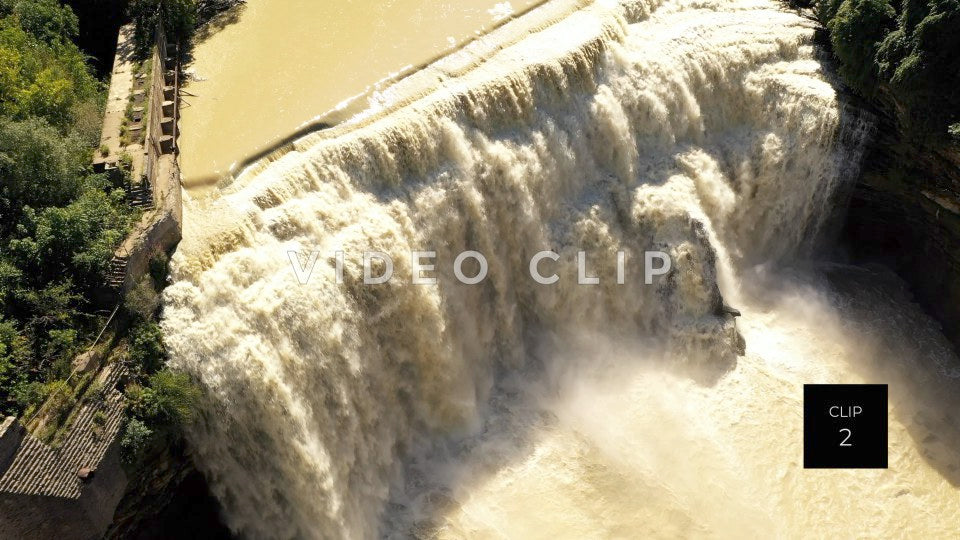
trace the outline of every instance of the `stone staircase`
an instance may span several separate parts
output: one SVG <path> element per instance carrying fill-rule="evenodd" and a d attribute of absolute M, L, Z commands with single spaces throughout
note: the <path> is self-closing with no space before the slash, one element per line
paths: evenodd
<path fill-rule="evenodd" d="M 129 205 L 145 209 L 152 209 L 154 206 L 153 192 L 148 181 L 142 181 L 142 182 L 129 186 L 127 193 L 127 198 Z"/>
<path fill-rule="evenodd" d="M 45 444 L 31 434 L 25 435 L 10 466 L 0 475 L 0 492 L 28 495 L 36 495 L 74 499 L 80 497 L 85 480 L 79 472 L 83 470 L 95 472 L 119 432 L 123 419 L 123 396 L 118 387 L 125 373 L 125 368 L 119 364 L 112 364 L 105 367 L 95 379 L 101 386 L 100 396 L 87 398 L 79 407 L 65 436 L 56 448 Z"/>
<path fill-rule="evenodd" d="M 116 255 L 111 260 L 107 276 L 106 277 L 108 286 L 113 289 L 118 290 L 122 288 L 126 278 L 126 271 L 128 260 L 128 256 Z"/>

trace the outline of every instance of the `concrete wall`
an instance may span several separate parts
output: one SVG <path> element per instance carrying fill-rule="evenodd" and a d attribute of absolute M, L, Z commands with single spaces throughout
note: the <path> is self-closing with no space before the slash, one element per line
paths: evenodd
<path fill-rule="evenodd" d="M 123 366 L 115 363 L 102 369 L 97 378 L 104 391 L 84 400 L 78 407 L 72 423 L 56 447 L 50 446 L 26 432 L 19 422 L 8 419 L 0 427 L 7 426 L 0 434 L 0 453 L 13 453 L 0 468 L 0 539 L 45 540 L 65 540 L 95 538 L 101 537 L 112 521 L 115 510 L 125 491 L 127 479 L 120 462 L 119 435 L 123 423 L 124 409 L 123 396 L 117 387 L 125 375 Z M 79 474 L 82 469 L 93 470 L 92 474 L 83 478 Z"/>
<path fill-rule="evenodd" d="M 150 260 L 159 253 L 172 251 L 181 238 L 182 224 L 182 207 L 180 174 L 176 150 L 177 124 L 179 117 L 179 66 L 174 66 L 170 72 L 172 95 L 168 96 L 167 89 L 168 68 L 167 61 L 168 47 L 162 26 L 157 26 L 152 59 L 152 76 L 150 86 L 150 116 L 147 121 L 147 128 L 143 158 L 143 180 L 149 184 L 153 199 L 154 208 L 146 213 L 137 226 L 116 252 L 117 257 L 126 259 L 122 286 L 118 292 L 123 296 L 133 289 L 148 269 Z M 164 103 L 169 98 L 172 102 L 171 118 L 167 118 Z M 172 124 L 166 124 L 169 132 L 165 131 L 164 121 L 172 120 Z"/>
<path fill-rule="evenodd" d="M 5 471 L 13 461 L 25 435 L 26 431 L 20 423 L 16 421 L 16 417 L 7 417 L 0 425 L 0 471 Z"/>
<path fill-rule="evenodd" d="M 175 156 L 168 154 L 160 156 L 154 194 L 157 205 L 154 211 L 145 216 L 136 230 L 128 239 L 122 249 L 128 258 L 123 286 L 121 293 L 127 294 L 148 270 L 150 260 L 158 253 L 171 251 L 180 241 L 182 234 L 182 205 L 179 167 Z"/>
<path fill-rule="evenodd" d="M 113 521 L 114 513 L 125 492 L 127 484 L 127 478 L 120 461 L 120 437 L 117 436 L 97 468 L 94 478 L 84 489 L 79 501 L 97 538 L 101 537 Z"/>

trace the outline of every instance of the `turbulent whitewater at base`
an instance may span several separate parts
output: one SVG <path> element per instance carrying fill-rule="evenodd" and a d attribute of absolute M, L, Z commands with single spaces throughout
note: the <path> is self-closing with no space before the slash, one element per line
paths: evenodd
<path fill-rule="evenodd" d="M 957 491 L 910 439 L 923 429 L 892 415 L 890 472 L 806 474 L 799 463 L 800 388 L 803 382 L 858 382 L 876 377 L 858 365 L 873 338 L 871 322 L 849 326 L 818 277 L 777 281 L 775 269 L 816 254 L 857 161 L 867 126 L 845 112 L 812 48 L 813 25 L 767 0 L 666 1 L 661 5 L 557 0 L 427 71 L 431 82 L 388 93 L 368 113 L 340 127 L 311 135 L 255 165 L 210 199 L 187 205 L 184 240 L 174 260 L 175 283 L 166 290 L 164 328 L 174 365 L 198 377 L 209 396 L 189 438 L 234 531 L 251 538 L 491 537 L 629 537 L 694 535 L 791 534 L 822 525 L 837 535 L 905 531 L 943 533 L 957 516 Z M 482 252 L 490 262 L 489 276 L 480 286 L 461 285 L 452 275 L 452 260 L 465 249 Z M 363 285 L 360 253 L 386 251 L 397 265 L 394 280 L 379 286 Z M 560 253 L 558 284 L 538 286 L 528 274 L 531 255 L 550 248 Z M 436 250 L 438 286 L 411 285 L 410 251 Z M 670 273 L 646 287 L 638 262 L 646 249 L 664 250 L 674 261 Z M 299 285 L 286 254 L 313 249 L 325 254 L 309 284 Z M 928 337 L 923 357 L 955 362 L 937 333 L 911 332 Z M 600 285 L 577 285 L 576 253 L 586 251 Z M 615 263 L 617 250 L 628 253 L 626 284 L 617 285 Z M 346 252 L 345 284 L 334 281 L 335 251 Z M 956 374 L 924 368 L 931 388 Z M 739 331 L 723 301 L 743 310 Z M 880 335 L 894 336 L 905 328 L 888 321 Z M 929 325 L 919 314 L 906 328 Z"/>

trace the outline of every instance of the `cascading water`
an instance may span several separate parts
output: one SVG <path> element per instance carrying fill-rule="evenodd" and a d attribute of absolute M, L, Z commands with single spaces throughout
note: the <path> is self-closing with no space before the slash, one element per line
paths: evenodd
<path fill-rule="evenodd" d="M 892 342 L 904 362 L 924 363 L 928 389 L 953 384 L 950 352 L 925 318 L 868 320 L 884 295 L 859 287 L 869 279 L 835 268 L 833 281 L 799 271 L 784 278 L 775 267 L 813 255 L 862 144 L 864 125 L 848 118 L 813 53 L 811 23 L 766 0 L 636 2 L 551 2 L 543 24 L 534 24 L 522 39 L 483 43 L 427 73 L 439 80 L 418 94 L 381 96 L 380 106 L 341 127 L 311 135 L 247 170 L 215 198 L 187 205 L 185 238 L 174 260 L 175 283 L 166 291 L 164 327 L 174 366 L 197 376 L 209 394 L 190 439 L 234 530 L 250 538 L 491 537 L 631 537 L 688 535 L 797 534 L 817 525 L 833 535 L 904 531 L 945 533 L 958 517 L 958 492 L 937 468 L 947 457 L 912 442 L 943 418 L 916 421 L 927 400 L 909 407 L 909 392 L 892 388 L 893 416 L 890 471 L 804 471 L 799 461 L 802 383 L 851 382 L 899 377 L 904 370 L 861 363 L 868 351 L 887 356 Z M 482 252 L 490 264 L 487 280 L 473 287 L 455 281 L 452 261 L 465 249 Z M 361 255 L 368 250 L 388 253 L 396 266 L 393 280 L 381 285 L 363 285 Z M 541 250 L 558 251 L 557 284 L 540 285 L 529 276 L 528 261 Z M 436 250 L 437 285 L 412 285 L 411 251 Z M 671 255 L 672 270 L 645 286 L 642 252 L 652 248 Z M 322 253 L 311 281 L 300 285 L 287 255 L 289 251 Z M 577 252 L 584 251 L 599 285 L 577 285 Z M 744 311 L 739 330 L 722 306 L 724 299 Z M 334 280 L 336 251 L 344 252 L 344 284 Z M 902 346 L 892 335 L 924 340 L 923 351 Z M 617 284 L 617 251 L 626 253 L 624 284 Z"/>

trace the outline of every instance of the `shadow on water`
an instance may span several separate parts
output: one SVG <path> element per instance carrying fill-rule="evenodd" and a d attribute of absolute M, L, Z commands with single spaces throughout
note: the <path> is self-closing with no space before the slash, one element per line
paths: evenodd
<path fill-rule="evenodd" d="M 247 8 L 246 1 L 226 0 L 215 2 L 206 12 L 201 9 L 199 16 L 202 23 L 194 35 L 194 44 L 203 43 L 215 34 L 238 22 Z"/>
<path fill-rule="evenodd" d="M 954 487 L 960 487 L 960 360 L 934 320 L 922 310 L 910 293 L 905 283 L 891 271 L 881 266 L 854 267 L 837 265 L 827 269 L 826 276 L 843 319 L 853 334 L 862 338 L 859 362 L 855 366 L 860 368 L 866 381 L 889 385 L 889 396 L 892 412 L 907 429 L 919 454 Z"/>

